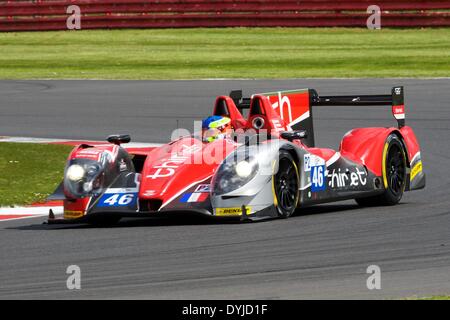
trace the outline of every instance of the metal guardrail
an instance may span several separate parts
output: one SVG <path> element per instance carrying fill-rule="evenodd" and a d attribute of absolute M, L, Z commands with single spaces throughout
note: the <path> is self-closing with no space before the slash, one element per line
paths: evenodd
<path fill-rule="evenodd" d="M 411 0 L 349 0 L 339 1 L 319 0 L 297 1 L 284 0 L 278 1 L 258 0 L 117 0 L 37 0 L 33 1 L 0 1 L 0 31 L 51 30 L 67 30 L 66 21 L 68 17 L 67 8 L 72 5 L 80 6 L 83 29 L 117 28 L 173 28 L 196 27 L 365 27 L 369 14 L 365 12 L 369 6 L 375 4 L 379 6 L 382 12 L 382 27 L 439 27 L 450 26 L 450 0 L 435 1 Z"/>

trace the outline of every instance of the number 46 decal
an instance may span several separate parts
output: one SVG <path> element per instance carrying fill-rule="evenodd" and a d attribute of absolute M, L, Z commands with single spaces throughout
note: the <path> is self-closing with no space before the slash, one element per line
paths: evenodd
<path fill-rule="evenodd" d="M 325 176 L 325 167 L 326 166 L 323 165 L 319 166 L 312 166 L 311 169 L 311 191 L 314 192 L 318 191 L 325 190 L 326 186 L 325 181 L 326 177 Z"/>
<path fill-rule="evenodd" d="M 125 194 L 104 194 L 101 198 L 99 202 L 99 207 L 104 207 L 111 206 L 109 207 L 127 206 L 132 204 L 136 202 L 136 198 L 137 194 L 135 193 L 129 193 Z"/>

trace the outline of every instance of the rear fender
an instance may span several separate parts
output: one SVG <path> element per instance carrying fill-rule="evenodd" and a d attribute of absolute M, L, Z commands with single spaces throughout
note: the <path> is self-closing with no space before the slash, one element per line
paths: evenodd
<path fill-rule="evenodd" d="M 425 173 L 423 172 L 421 154 L 420 150 L 420 146 L 417 138 L 411 127 L 405 126 L 398 130 L 400 130 L 401 135 L 406 146 L 406 150 L 408 157 L 408 161 L 410 169 L 408 183 L 405 190 L 414 190 L 421 189 L 425 187 Z"/>
<path fill-rule="evenodd" d="M 348 132 L 341 141 L 340 150 L 341 155 L 356 162 L 364 164 L 368 169 L 378 176 L 382 176 L 382 168 L 383 150 L 387 137 L 393 133 L 399 137 L 403 144 L 407 160 L 407 181 L 406 190 L 422 189 L 425 185 L 425 176 L 422 170 L 422 164 L 420 154 L 420 149 L 418 141 L 411 127 L 405 126 L 400 129 L 394 128 L 357 128 Z"/>
<path fill-rule="evenodd" d="M 398 129 L 394 128 L 356 128 L 348 132 L 341 141 L 340 150 L 341 155 L 355 162 L 364 164 L 365 166 L 377 176 L 382 176 L 382 161 L 383 149 L 386 139 L 391 133 L 396 132 L 399 134 Z"/>

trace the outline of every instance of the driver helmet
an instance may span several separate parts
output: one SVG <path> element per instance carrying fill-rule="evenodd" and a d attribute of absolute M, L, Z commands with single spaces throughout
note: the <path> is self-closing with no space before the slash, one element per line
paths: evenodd
<path fill-rule="evenodd" d="M 210 142 L 214 141 L 218 139 L 223 139 L 227 137 L 231 130 L 231 119 L 227 117 L 221 116 L 209 116 L 202 121 L 202 136 L 204 142 Z"/>

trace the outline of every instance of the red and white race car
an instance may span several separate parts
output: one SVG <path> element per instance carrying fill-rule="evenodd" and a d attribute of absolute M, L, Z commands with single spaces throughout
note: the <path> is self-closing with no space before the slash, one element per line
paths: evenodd
<path fill-rule="evenodd" d="M 253 220 L 264 218 L 289 217 L 298 208 L 327 202 L 354 199 L 361 205 L 392 205 L 399 202 L 404 191 L 424 188 L 425 181 L 419 144 L 413 130 L 405 124 L 404 90 L 401 86 L 392 88 L 391 95 L 320 96 L 313 88 L 257 94 L 242 99 L 242 91 L 232 91 L 229 96 L 216 97 L 213 115 L 230 117 L 233 134 L 226 138 L 206 143 L 198 133 L 181 137 L 159 147 L 145 150 L 131 149 L 122 146 L 131 140 L 128 135 L 113 135 L 108 138 L 108 144 L 100 145 L 82 144 L 74 148 L 68 158 L 63 182 L 51 198 L 64 198 L 64 219 L 55 219 L 51 214 L 49 222 L 74 222 L 113 223 L 124 217 L 145 217 L 167 215 L 171 213 L 183 214 L 196 213 L 210 217 L 234 217 Z M 356 128 L 344 135 L 339 150 L 315 147 L 312 110 L 321 106 L 345 106 L 389 106 L 398 124 L 396 127 Z M 244 109 L 248 115 L 243 117 Z"/>

